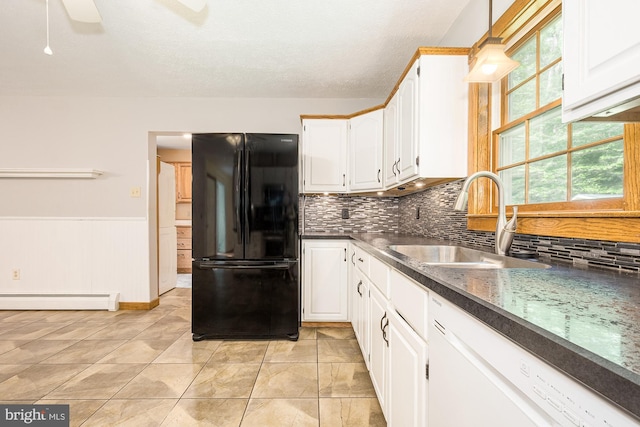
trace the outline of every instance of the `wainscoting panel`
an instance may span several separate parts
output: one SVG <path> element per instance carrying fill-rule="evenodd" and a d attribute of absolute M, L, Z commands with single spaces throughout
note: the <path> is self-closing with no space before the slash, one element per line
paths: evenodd
<path fill-rule="evenodd" d="M 0 294 L 34 295 L 41 299 L 47 295 L 120 295 L 120 302 L 150 302 L 148 239 L 148 225 L 145 218 L 0 218 Z"/>

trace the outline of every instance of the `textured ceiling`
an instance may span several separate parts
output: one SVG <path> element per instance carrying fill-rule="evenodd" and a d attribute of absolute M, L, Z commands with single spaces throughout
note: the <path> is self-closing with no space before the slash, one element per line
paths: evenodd
<path fill-rule="evenodd" d="M 50 45 L 54 53 L 52 57 L 42 53 L 46 43 L 45 0 L 2 0 L 0 23 L 0 95 L 38 95 L 166 97 L 263 97 L 298 98 L 386 98 L 417 46 L 436 46 L 469 0 L 209 0 L 205 10 L 197 15 L 174 0 L 94 0 L 102 16 L 102 24 L 82 24 L 70 21 L 60 0 L 50 0 Z"/>

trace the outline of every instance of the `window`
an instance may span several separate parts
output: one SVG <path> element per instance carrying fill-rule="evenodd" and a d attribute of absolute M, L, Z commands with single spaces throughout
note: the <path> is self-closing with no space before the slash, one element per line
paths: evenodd
<path fill-rule="evenodd" d="M 511 52 L 512 57 L 520 62 L 520 66 L 508 75 L 503 81 L 503 120 L 507 124 L 496 131 L 495 156 L 495 170 L 505 182 L 507 204 L 532 205 L 555 203 L 554 209 L 565 209 L 574 208 L 570 202 L 616 198 L 621 200 L 623 196 L 623 164 L 624 156 L 623 141 L 624 125 L 620 123 L 590 122 L 565 125 L 561 120 L 562 72 L 562 23 L 560 15 L 556 15 L 551 19 L 545 21 Z"/>
<path fill-rule="evenodd" d="M 557 3 L 546 0 L 519 0 L 514 2 L 493 26 L 493 34 L 512 44 L 509 53 L 522 64 L 500 83 L 500 97 L 492 97 L 494 87 L 489 84 L 470 84 L 470 173 L 481 170 L 492 170 L 502 177 L 508 189 L 508 204 L 519 206 L 518 234 L 524 234 L 630 242 L 640 242 L 640 191 L 640 123 L 579 122 L 563 126 L 560 119 L 562 84 L 562 27 L 561 8 Z M 467 224 L 470 230 L 495 232 L 497 208 L 496 188 L 490 180 L 477 180 L 470 187 Z M 495 103 L 499 104 L 501 128 L 491 130 L 491 114 Z M 481 38 L 471 50 L 476 52 Z"/>

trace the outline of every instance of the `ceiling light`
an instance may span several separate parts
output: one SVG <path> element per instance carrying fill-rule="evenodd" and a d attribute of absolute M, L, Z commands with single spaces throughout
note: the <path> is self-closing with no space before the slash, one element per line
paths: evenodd
<path fill-rule="evenodd" d="M 489 29 L 487 39 L 481 43 L 475 59 L 475 63 L 472 69 L 464 80 L 468 82 L 490 83 L 498 81 L 520 65 L 518 62 L 508 57 L 505 53 L 505 46 L 502 42 L 502 39 L 498 37 L 492 37 L 492 0 L 489 0 Z"/>
<path fill-rule="evenodd" d="M 45 47 L 44 49 L 44 53 L 51 56 L 53 54 L 52 50 L 49 45 L 49 0 L 46 0 L 46 38 L 47 42 Z"/>

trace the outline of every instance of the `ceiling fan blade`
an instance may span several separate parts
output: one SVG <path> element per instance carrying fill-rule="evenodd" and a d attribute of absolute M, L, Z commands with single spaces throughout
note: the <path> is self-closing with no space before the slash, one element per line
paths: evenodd
<path fill-rule="evenodd" d="M 203 10 L 206 5 L 206 0 L 177 0 L 183 5 L 197 13 L 198 13 Z"/>
<path fill-rule="evenodd" d="M 62 0 L 62 1 L 69 16 L 72 20 L 85 23 L 101 23 L 101 17 L 97 8 L 93 0 Z"/>

